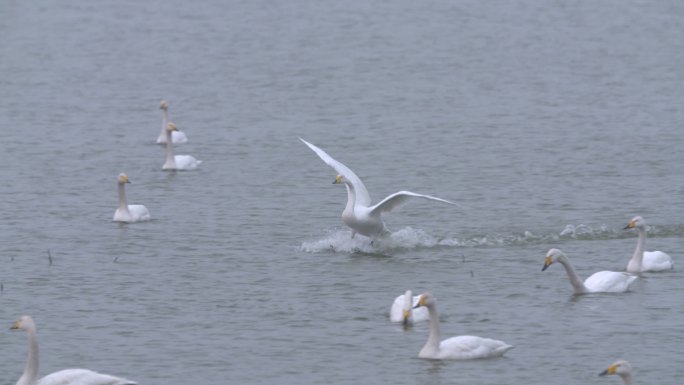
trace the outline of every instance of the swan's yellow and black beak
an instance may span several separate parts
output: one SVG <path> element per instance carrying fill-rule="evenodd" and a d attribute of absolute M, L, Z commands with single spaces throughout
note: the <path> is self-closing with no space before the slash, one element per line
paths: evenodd
<path fill-rule="evenodd" d="M 409 322 L 410 312 L 410 310 L 406 309 L 404 309 L 403 312 L 403 320 L 402 322 L 404 326 L 407 326 Z"/>
<path fill-rule="evenodd" d="M 544 266 L 542 267 L 542 271 L 544 271 L 553 263 L 552 260 L 551 256 L 547 256 L 545 259 Z"/>
<path fill-rule="evenodd" d="M 421 295 L 416 305 L 412 307 L 414 308 L 414 309 L 422 306 L 426 306 L 426 301 L 424 296 L 422 295 Z"/>
<path fill-rule="evenodd" d="M 10 327 L 10 330 L 14 330 L 22 328 L 21 327 L 21 322 L 22 321 L 18 320 Z"/>
<path fill-rule="evenodd" d="M 337 175 L 335 179 L 332 184 L 341 184 L 342 182 L 342 177 L 341 175 Z"/>
<path fill-rule="evenodd" d="M 633 220 L 631 221 L 623 228 L 624 230 L 634 228 L 636 226 L 636 222 Z"/>
<path fill-rule="evenodd" d="M 615 364 L 612 365 L 607 368 L 607 369 L 600 373 L 599 372 L 599 376 L 611 375 L 615 374 L 617 369 L 617 365 Z"/>

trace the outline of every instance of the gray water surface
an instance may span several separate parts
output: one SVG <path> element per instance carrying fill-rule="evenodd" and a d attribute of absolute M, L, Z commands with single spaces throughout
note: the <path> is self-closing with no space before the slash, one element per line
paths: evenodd
<path fill-rule="evenodd" d="M 684 375 L 683 187 L 684 3 L 677 1 L 413 1 L 343 2 L 321 1 L 33 1 L 7 0 L 0 3 L 0 151 L 3 156 L 0 221 L 0 331 L 24 314 L 32 315 L 39 330 L 42 374 L 69 367 L 84 367 L 137 380 L 142 385 L 190 384 L 617 384 L 618 379 L 596 376 L 618 357 L 632 362 L 636 383 L 678 384 Z M 410 288 L 417 293 L 428 290 L 437 298 L 444 337 L 467 334 L 499 339 L 516 346 L 502 359 L 434 363 L 416 358 L 429 333 L 425 323 L 406 330 L 389 322 L 388 311 L 394 297 Z M 297 139 L 309 140 L 360 174 L 375 201 L 403 189 L 457 201 L 458 208 L 417 199 L 384 218 L 393 235 L 372 245 L 362 235 L 352 239 L 339 218 L 347 198 L 343 188 L 331 185 L 336 173 Z M 666 251 L 675 259 L 675 271 L 644 274 L 627 294 L 574 297 L 560 265 L 540 272 L 548 248 L 563 248 L 583 278 L 598 270 L 623 270 L 636 245 L 636 234 L 621 229 L 636 214 L 649 221 L 647 248 Z M 162 172 L 163 149 L 154 143 L 160 128 L 159 100 L 168 99 L 170 117 L 191 140 L 175 150 L 204 161 L 197 171 Z M 26 338 L 21 332 L 1 332 L 0 384 L 15 384 L 26 361 Z M 146 204 L 154 220 L 127 225 L 110 221 L 117 205 L 116 177 L 122 171 L 129 174 L 128 202 Z"/>

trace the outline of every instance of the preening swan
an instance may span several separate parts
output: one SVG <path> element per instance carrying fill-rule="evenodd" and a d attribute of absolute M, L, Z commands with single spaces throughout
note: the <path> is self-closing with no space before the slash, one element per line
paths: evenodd
<path fill-rule="evenodd" d="M 136 382 L 121 378 L 99 373 L 86 369 L 67 369 L 56 372 L 39 379 L 39 354 L 36 329 L 32 317 L 25 315 L 15 322 L 11 329 L 20 329 L 26 332 L 28 339 L 28 360 L 24 372 L 15 385 L 136 385 Z"/>
<path fill-rule="evenodd" d="M 576 273 L 565 254 L 559 249 L 551 248 L 547 254 L 542 271 L 545 271 L 549 266 L 555 262 L 561 263 L 565 269 L 575 294 L 580 294 L 606 292 L 624 292 L 628 290 L 630 285 L 637 279 L 637 276 L 622 272 L 602 271 L 594 273 L 583 282 L 581 280 Z"/>
<path fill-rule="evenodd" d="M 418 354 L 418 357 L 429 359 L 450 359 L 459 360 L 489 358 L 502 356 L 507 351 L 514 347 L 501 341 L 473 336 L 459 336 L 446 339 L 440 342 L 440 325 L 439 318 L 436 307 L 436 302 L 434 298 L 431 294 L 426 292 L 419 296 L 417 307 L 427 307 L 429 312 L 430 326 L 430 331 L 428 339 L 425 345 Z"/>
<path fill-rule="evenodd" d="M 144 205 L 128 205 L 127 203 L 125 191 L 125 184 L 130 183 L 128 176 L 124 173 L 120 173 L 118 177 L 119 206 L 115 212 L 113 217 L 113 221 L 122 222 L 129 222 L 127 223 L 150 220 L 151 218 L 149 211 Z"/>
<path fill-rule="evenodd" d="M 350 169 L 330 156 L 320 148 L 300 138 L 300 140 L 316 153 L 323 161 L 339 173 L 332 184 L 345 184 L 348 195 L 348 201 L 342 214 L 343 222 L 352 229 L 352 239 L 357 232 L 373 239 L 390 233 L 381 218 L 382 213 L 391 211 L 399 207 L 412 197 L 419 197 L 450 204 L 454 203 L 440 198 L 406 191 L 401 191 L 390 195 L 377 204 L 372 206 L 370 196 L 365 186 L 357 175 Z"/>
<path fill-rule="evenodd" d="M 165 144 L 167 140 L 166 128 L 168 121 L 168 103 L 165 99 L 160 102 L 160 108 L 162 112 L 162 125 L 161 132 L 156 142 L 158 144 Z M 180 144 L 187 143 L 188 140 L 186 136 L 182 131 L 177 130 L 172 133 L 172 143 L 176 144 Z"/>
<path fill-rule="evenodd" d="M 673 262 L 671 257 L 667 254 L 661 251 L 644 251 L 645 247 L 646 231 L 645 227 L 647 222 L 640 216 L 636 216 L 630 221 L 624 229 L 636 228 L 638 235 L 638 243 L 635 251 L 627 266 L 627 272 L 634 273 L 652 271 L 661 271 L 673 269 Z"/>
<path fill-rule="evenodd" d="M 391 322 L 402 323 L 406 325 L 428 320 L 429 316 L 427 308 L 423 307 L 417 308 L 413 308 L 418 302 L 420 296 L 413 296 L 411 290 L 407 290 L 405 294 L 396 297 L 390 309 L 390 318 Z"/>
<path fill-rule="evenodd" d="M 624 385 L 632 385 L 632 370 L 631 366 L 627 361 L 623 360 L 618 360 L 612 364 L 605 370 L 599 374 L 599 376 L 612 375 L 618 375 L 622 378 Z"/>
<path fill-rule="evenodd" d="M 173 150 L 173 146 L 171 138 L 171 133 L 178 130 L 173 122 L 168 122 L 166 129 L 166 134 L 167 138 L 166 147 L 166 159 L 162 169 L 165 170 L 192 170 L 197 168 L 202 161 L 195 158 L 189 155 L 174 155 Z"/>

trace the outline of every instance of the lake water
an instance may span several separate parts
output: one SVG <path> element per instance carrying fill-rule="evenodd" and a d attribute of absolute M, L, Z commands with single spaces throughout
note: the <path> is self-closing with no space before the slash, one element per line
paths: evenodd
<path fill-rule="evenodd" d="M 633 363 L 636 383 L 678 384 L 684 375 L 684 242 L 684 138 L 684 4 L 680 1 L 408 1 L 346 2 L 324 1 L 36 1 L 6 0 L 0 3 L 0 150 L 3 155 L 0 260 L 0 346 L 0 384 L 15 384 L 26 361 L 26 336 L 7 330 L 23 313 L 32 315 L 39 330 L 42 374 L 69 367 L 84 367 L 137 380 L 141 385 L 202 384 L 618 384 L 620 379 L 596 376 L 618 357 Z M 428 290 L 437 297 L 443 336 L 470 334 L 502 340 L 516 346 L 501 359 L 434 363 L 416 358 L 429 333 L 425 323 L 406 330 L 389 322 L 388 311 L 395 296 L 410 288 L 417 293 Z M 370 246 L 367 237 L 351 237 L 339 218 L 347 198 L 343 187 L 331 185 L 336 173 L 297 139 L 309 140 L 360 174 L 375 201 L 403 189 L 457 201 L 458 208 L 417 199 L 384 218 L 393 235 Z M 598 270 L 623 270 L 636 247 L 636 233 L 621 230 L 635 214 L 649 221 L 647 248 L 667 251 L 677 264 L 672 272 L 644 274 L 627 294 L 575 296 L 560 265 L 540 272 L 548 248 L 563 248 L 583 278 Z M 204 160 L 198 171 L 163 173 L 164 150 L 154 143 L 161 127 L 159 100 L 168 99 L 170 117 L 191 141 L 175 151 Z M 146 204 L 154 220 L 127 225 L 110 221 L 117 205 L 116 177 L 122 171 L 129 174 L 128 202 Z"/>

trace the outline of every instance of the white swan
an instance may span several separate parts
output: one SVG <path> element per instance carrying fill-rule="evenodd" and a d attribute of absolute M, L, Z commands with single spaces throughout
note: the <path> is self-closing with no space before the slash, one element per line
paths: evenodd
<path fill-rule="evenodd" d="M 162 100 L 159 107 L 162 111 L 162 125 L 161 132 L 157 139 L 156 144 L 165 144 L 167 140 L 166 128 L 168 121 L 168 103 L 166 100 Z M 186 135 L 181 131 L 177 130 L 172 133 L 172 142 L 175 144 L 180 144 L 187 143 L 188 140 Z"/>
<path fill-rule="evenodd" d="M 144 205 L 128 205 L 127 202 L 125 192 L 125 184 L 130 182 L 128 177 L 125 173 L 121 173 L 118 177 L 119 206 L 115 212 L 113 217 L 113 221 L 122 222 L 129 222 L 127 223 L 150 220 L 151 218 L 149 211 Z"/>
<path fill-rule="evenodd" d="M 167 138 L 166 147 L 166 159 L 162 169 L 165 170 L 194 170 L 203 162 L 189 155 L 174 155 L 173 150 L 173 146 L 171 138 L 171 133 L 178 130 L 173 122 L 168 122 L 166 129 L 166 134 Z"/>
<path fill-rule="evenodd" d="M 446 339 L 440 342 L 440 322 L 436 307 L 436 302 L 434 298 L 429 292 L 421 294 L 416 307 L 426 306 L 429 312 L 430 326 L 430 331 L 428 339 L 425 345 L 418 354 L 418 357 L 429 359 L 450 359 L 459 360 L 489 358 L 502 356 L 507 351 L 514 347 L 501 341 L 473 336 L 459 336 Z"/>
<path fill-rule="evenodd" d="M 429 314 L 427 308 L 422 307 L 414 309 L 413 307 L 418 303 L 420 296 L 413 296 L 411 290 L 407 290 L 405 294 L 396 297 L 390 309 L 390 318 L 391 322 L 402 323 L 406 325 L 427 320 L 429 319 Z"/>
<path fill-rule="evenodd" d="M 618 360 L 612 364 L 605 370 L 599 374 L 599 376 L 612 375 L 616 374 L 621 377 L 625 385 L 632 385 L 632 367 L 627 361 L 623 360 Z"/>
<path fill-rule="evenodd" d="M 652 271 L 661 271 L 673 269 L 673 262 L 671 257 L 667 254 L 661 251 L 644 251 L 645 247 L 646 231 L 645 227 L 647 222 L 640 216 L 636 216 L 630 221 L 624 229 L 636 228 L 638 235 L 638 243 L 635 251 L 627 266 L 627 272 L 634 273 Z"/>
<path fill-rule="evenodd" d="M 343 222 L 352 229 L 352 239 L 357 232 L 372 239 L 389 234 L 389 232 L 381 218 L 382 213 L 389 212 L 405 203 L 409 198 L 418 197 L 451 204 L 455 203 L 440 198 L 406 191 L 397 192 L 388 196 L 376 205 L 371 206 L 371 198 L 365 186 L 357 175 L 343 164 L 334 159 L 321 149 L 299 137 L 299 139 L 311 149 L 327 164 L 340 173 L 332 184 L 345 184 L 348 195 L 348 201 L 342 214 Z"/>
<path fill-rule="evenodd" d="M 11 329 L 20 329 L 26 331 L 28 338 L 28 360 L 24 372 L 15 385 L 136 385 L 136 382 L 117 377 L 99 373 L 86 369 L 67 369 L 56 372 L 39 379 L 39 354 L 36 329 L 32 317 L 25 315 L 15 322 Z"/>
<path fill-rule="evenodd" d="M 583 282 L 580 279 L 564 253 L 560 249 L 552 248 L 547 253 L 542 271 L 545 271 L 549 266 L 555 262 L 561 263 L 565 269 L 569 278 L 575 294 L 580 294 L 606 292 L 624 292 L 628 290 L 630 285 L 637 279 L 637 276 L 622 272 L 602 271 L 594 273 Z"/>

